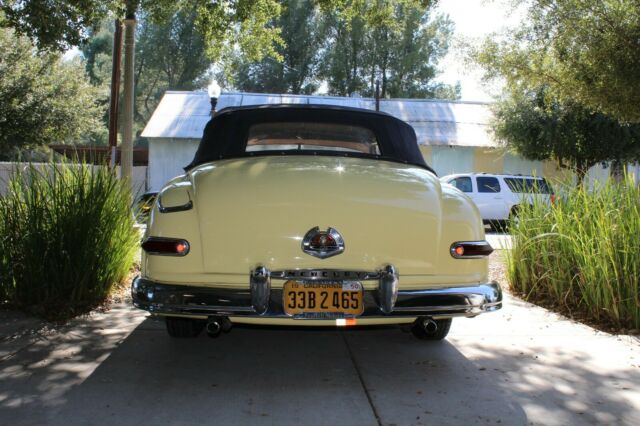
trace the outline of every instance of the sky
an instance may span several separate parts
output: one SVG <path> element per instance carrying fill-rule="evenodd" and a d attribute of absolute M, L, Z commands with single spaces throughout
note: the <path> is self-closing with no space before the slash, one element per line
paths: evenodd
<path fill-rule="evenodd" d="M 500 88 L 494 87 L 483 87 L 481 80 L 481 73 L 479 69 L 466 67 L 460 49 L 456 49 L 456 42 L 461 40 L 470 41 L 477 41 L 494 32 L 502 31 L 515 26 L 521 21 L 523 14 L 521 9 L 511 12 L 512 9 L 508 0 L 440 0 L 436 10 L 441 13 L 448 14 L 455 25 L 453 42 L 446 57 L 438 64 L 442 73 L 437 80 L 444 83 L 453 84 L 460 80 L 462 88 L 461 101 L 479 101 L 488 102 L 492 100 L 492 94 Z"/>

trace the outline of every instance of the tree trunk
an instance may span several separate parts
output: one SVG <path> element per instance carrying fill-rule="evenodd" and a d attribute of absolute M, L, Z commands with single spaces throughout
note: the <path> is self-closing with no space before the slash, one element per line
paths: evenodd
<path fill-rule="evenodd" d="M 133 159 L 133 140 L 134 90 L 134 74 L 135 52 L 135 27 L 136 25 L 135 14 L 130 14 L 124 21 L 125 28 L 124 41 L 124 62 L 123 95 L 123 133 L 121 151 L 121 178 L 128 179 L 132 182 Z"/>
<path fill-rule="evenodd" d="M 585 178 L 587 174 L 589 167 L 583 162 L 578 162 L 576 165 L 576 186 L 579 188 L 583 187 L 584 185 Z"/>
<path fill-rule="evenodd" d="M 617 183 L 622 183 L 624 176 L 624 165 L 622 161 L 618 160 L 615 160 L 611 162 L 610 169 L 610 178 L 612 179 Z"/>
<path fill-rule="evenodd" d="M 115 20 L 114 44 L 113 49 L 110 99 L 109 116 L 109 125 L 108 136 L 110 151 L 110 167 L 114 169 L 116 162 L 117 143 L 118 123 L 118 108 L 120 84 L 121 72 L 122 40 L 122 25 L 119 19 Z"/>

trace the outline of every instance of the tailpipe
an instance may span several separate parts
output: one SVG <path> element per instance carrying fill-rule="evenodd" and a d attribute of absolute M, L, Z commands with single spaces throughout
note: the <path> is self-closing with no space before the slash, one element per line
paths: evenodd
<path fill-rule="evenodd" d="M 208 337 L 215 338 L 219 337 L 222 332 L 227 333 L 232 329 L 232 324 L 230 320 L 226 317 L 210 317 L 207 322 L 206 326 L 206 330 Z"/>
<path fill-rule="evenodd" d="M 427 318 L 422 321 L 422 326 L 425 331 L 430 334 L 432 334 L 436 332 L 438 328 L 438 324 L 432 319 L 431 318 Z"/>
<path fill-rule="evenodd" d="M 219 336 L 222 330 L 222 328 L 220 324 L 217 319 L 211 319 L 207 322 L 206 327 L 206 331 L 208 336 L 214 338 Z"/>

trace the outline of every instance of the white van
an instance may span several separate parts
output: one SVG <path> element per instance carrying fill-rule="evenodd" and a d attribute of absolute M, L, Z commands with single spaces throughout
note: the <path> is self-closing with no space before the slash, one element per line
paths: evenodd
<path fill-rule="evenodd" d="M 520 208 L 532 204 L 535 197 L 544 202 L 551 203 L 555 202 L 555 196 L 549 183 L 543 178 L 533 176 L 515 175 L 504 175 L 480 173 L 465 173 L 448 175 L 440 178 L 443 183 L 447 183 L 455 187 L 470 197 L 478 207 L 484 223 L 494 226 L 502 226 L 508 221 L 517 217 Z"/>

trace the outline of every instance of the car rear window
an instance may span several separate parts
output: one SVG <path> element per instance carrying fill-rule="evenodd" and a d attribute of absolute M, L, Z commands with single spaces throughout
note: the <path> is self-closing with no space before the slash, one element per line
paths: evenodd
<path fill-rule="evenodd" d="M 496 193 L 501 191 L 500 185 L 498 179 L 494 177 L 477 177 L 478 193 Z"/>
<path fill-rule="evenodd" d="M 505 182 L 512 192 L 517 193 L 533 193 L 548 194 L 552 193 L 551 189 L 548 183 L 544 179 L 524 178 L 504 178 Z"/>
<path fill-rule="evenodd" d="M 256 124 L 250 127 L 246 147 L 246 152 L 267 151 L 330 151 L 353 152 L 376 155 L 380 155 L 379 147 L 374 133 L 365 127 L 331 123 L 293 122 L 271 122 Z"/>

